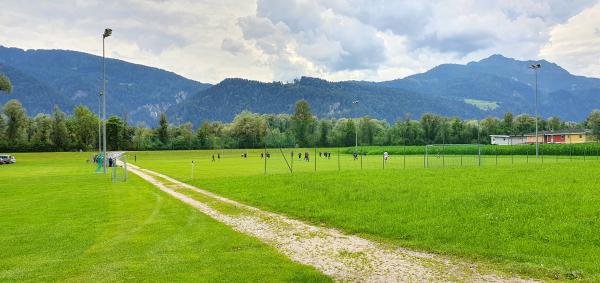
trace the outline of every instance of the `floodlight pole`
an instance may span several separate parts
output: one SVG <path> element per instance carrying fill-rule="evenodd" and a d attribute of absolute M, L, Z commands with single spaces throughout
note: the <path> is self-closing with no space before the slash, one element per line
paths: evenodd
<path fill-rule="evenodd" d="M 101 153 L 102 151 L 102 129 L 101 110 L 101 102 L 102 92 L 99 92 L 98 101 L 98 153 Z"/>
<path fill-rule="evenodd" d="M 534 71 L 535 79 L 535 121 L 536 141 L 536 160 L 539 156 L 539 139 L 538 122 L 539 118 L 538 117 L 538 71 L 541 67 L 541 64 L 533 64 L 528 67 Z"/>
<path fill-rule="evenodd" d="M 105 52 L 105 38 L 109 37 L 112 33 L 112 29 L 106 28 L 103 34 L 102 42 L 103 48 L 103 82 L 102 80 L 103 85 L 102 98 L 103 109 L 102 114 L 103 148 L 103 171 L 106 175 L 107 171 L 107 167 L 106 150 L 107 152 L 106 135 L 106 75 Z"/>
<path fill-rule="evenodd" d="M 355 126 L 355 153 L 358 154 L 358 121 Z M 356 100 L 351 103 L 354 105 L 358 105 L 359 101 L 360 100 Z"/>

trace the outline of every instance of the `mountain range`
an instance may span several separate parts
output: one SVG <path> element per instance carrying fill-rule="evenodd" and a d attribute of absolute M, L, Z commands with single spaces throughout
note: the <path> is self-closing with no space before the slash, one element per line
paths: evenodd
<path fill-rule="evenodd" d="M 379 82 L 357 81 L 331 82 L 316 78 L 302 77 L 291 82 L 262 82 L 236 78 L 230 78 L 213 85 L 190 80 L 169 71 L 107 58 L 107 113 L 125 116 L 130 123 L 144 122 L 153 127 L 160 112 L 166 112 L 171 122 L 179 123 L 189 121 L 196 125 L 205 120 L 231 121 L 236 114 L 244 110 L 262 113 L 292 113 L 295 101 L 305 98 L 311 105 L 313 112 L 320 117 L 357 117 L 366 115 L 391 122 L 409 116 L 416 119 L 426 112 L 465 118 L 481 118 L 487 116 L 501 116 L 508 111 L 518 114 L 534 112 L 535 76 L 529 65 L 541 63 L 538 79 L 539 109 L 541 116 L 558 116 L 566 120 L 582 121 L 594 108 L 600 108 L 600 79 L 573 75 L 556 64 L 546 61 L 520 61 L 496 55 L 466 65 L 442 64 L 426 72 L 395 80 Z M 0 73 L 6 74 L 13 82 L 13 94 L 0 95 L 0 104 L 17 97 L 32 115 L 39 112 L 50 113 L 55 103 L 68 113 L 76 105 L 83 104 L 95 111 L 98 107 L 98 94 L 101 89 L 102 57 L 81 52 L 62 50 L 26 50 L 0 47 Z"/>

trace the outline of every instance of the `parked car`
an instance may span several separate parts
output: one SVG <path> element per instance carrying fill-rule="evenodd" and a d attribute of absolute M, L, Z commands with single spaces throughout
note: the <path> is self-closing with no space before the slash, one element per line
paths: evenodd
<path fill-rule="evenodd" d="M 16 163 L 16 158 L 14 156 L 6 155 L 0 155 L 0 164 L 9 164 Z"/>

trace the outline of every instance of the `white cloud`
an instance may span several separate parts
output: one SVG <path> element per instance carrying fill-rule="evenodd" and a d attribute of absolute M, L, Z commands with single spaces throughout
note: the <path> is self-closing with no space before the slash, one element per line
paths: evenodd
<path fill-rule="evenodd" d="M 555 62 L 569 70 L 573 70 L 576 74 L 596 77 L 600 77 L 600 3 L 593 7 L 573 17 L 567 23 L 556 26 L 550 33 L 551 37 L 549 42 L 540 50 L 540 56 Z"/>
<path fill-rule="evenodd" d="M 441 63 L 463 63 L 498 53 L 521 59 L 545 58 L 556 61 L 574 73 L 600 76 L 598 65 L 599 11 L 598 0 L 548 1 L 526 0 L 483 1 L 463 0 L 419 1 L 378 0 L 221 0 L 134 0 L 114 1 L 72 0 L 19 2 L 0 0 L 0 44 L 13 47 L 72 49 L 97 54 L 101 53 L 100 35 L 104 27 L 113 27 L 114 35 L 106 42 L 109 56 L 170 70 L 199 81 L 215 83 L 227 77 L 240 77 L 262 80 L 289 80 L 306 74 L 334 80 L 356 79 L 377 80 L 392 79 L 424 71 Z"/>

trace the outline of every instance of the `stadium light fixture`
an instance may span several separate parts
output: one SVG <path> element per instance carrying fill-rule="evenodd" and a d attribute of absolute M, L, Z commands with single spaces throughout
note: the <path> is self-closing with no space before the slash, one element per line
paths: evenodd
<path fill-rule="evenodd" d="M 535 79 L 535 124 L 536 144 L 536 160 L 539 156 L 539 143 L 538 116 L 538 72 L 541 67 L 541 64 L 537 63 L 538 64 L 532 64 L 528 67 L 534 71 Z"/>

